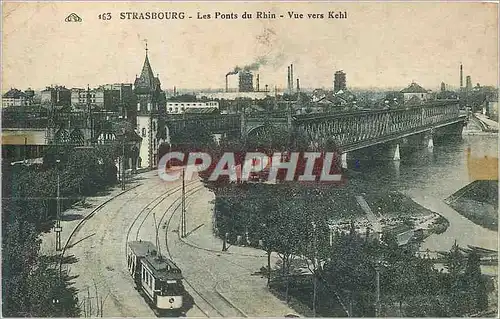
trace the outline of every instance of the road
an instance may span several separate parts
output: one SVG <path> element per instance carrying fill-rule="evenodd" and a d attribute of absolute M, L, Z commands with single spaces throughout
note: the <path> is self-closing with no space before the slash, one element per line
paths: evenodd
<path fill-rule="evenodd" d="M 65 252 L 65 256 L 75 256 L 79 261 L 64 267 L 69 267 L 71 275 L 77 275 L 75 286 L 79 291 L 79 298 L 85 311 L 81 315 L 92 313 L 95 317 L 100 302 L 96 303 L 96 294 L 103 303 L 102 312 L 105 317 L 155 317 L 154 313 L 134 287 L 133 281 L 127 270 L 126 259 L 126 241 L 141 239 L 156 242 L 156 233 L 155 222 L 159 227 L 158 237 L 163 255 L 170 254 L 174 260 L 181 268 L 186 279 L 186 289 L 195 302 L 186 312 L 187 317 L 209 317 L 282 316 L 293 311 L 275 297 L 267 290 L 265 279 L 251 274 L 267 263 L 265 253 L 250 248 L 232 247 L 231 250 L 246 249 L 252 253 L 246 254 L 222 253 L 199 249 L 181 240 L 178 233 L 181 181 L 167 183 L 158 178 L 155 171 L 141 174 L 135 188 L 106 203 L 92 217 L 85 221 L 69 241 L 70 246 Z M 211 220 L 211 210 L 209 202 L 213 194 L 206 190 L 199 181 L 191 181 L 186 184 L 188 219 L 188 231 L 193 230 L 198 220 Z M 198 237 L 202 233 L 204 242 L 218 242 L 211 232 L 206 232 L 205 226 L 211 228 L 208 224 L 195 231 Z M 67 222 L 63 221 L 63 227 L 66 231 L 76 225 L 76 221 Z M 54 234 L 49 234 L 44 240 L 44 246 L 49 247 Z M 68 236 L 66 232 L 63 236 L 63 245 Z M 116 195 L 119 191 L 113 190 L 112 194 Z M 86 214 L 92 209 L 87 209 L 82 215 Z"/>

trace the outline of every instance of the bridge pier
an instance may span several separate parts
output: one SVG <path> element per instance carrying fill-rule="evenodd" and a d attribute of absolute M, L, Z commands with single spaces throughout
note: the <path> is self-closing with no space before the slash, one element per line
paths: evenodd
<path fill-rule="evenodd" d="M 434 145 L 433 135 L 433 131 L 432 130 L 430 131 L 426 131 L 428 132 L 424 133 L 424 140 L 426 145 L 428 149 L 433 149 Z"/>
<path fill-rule="evenodd" d="M 347 157 L 347 151 L 346 153 L 342 153 L 341 158 L 341 166 L 343 169 L 347 169 L 348 168 Z"/>
<path fill-rule="evenodd" d="M 396 143 L 394 150 L 393 155 L 392 157 L 393 161 L 399 161 L 401 157 L 400 156 L 400 144 L 398 143 Z"/>

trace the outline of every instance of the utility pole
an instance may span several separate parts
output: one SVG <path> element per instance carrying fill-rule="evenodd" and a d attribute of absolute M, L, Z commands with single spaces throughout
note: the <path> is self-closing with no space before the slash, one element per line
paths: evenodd
<path fill-rule="evenodd" d="M 316 310 L 317 280 L 317 270 L 318 264 L 317 266 L 318 260 L 317 255 L 317 250 L 316 225 L 315 221 L 312 222 L 313 230 L 313 240 L 314 258 L 313 265 L 314 269 L 313 276 L 313 317 L 316 317 Z"/>
<path fill-rule="evenodd" d="M 123 134 L 122 147 L 122 161 L 121 165 L 122 179 L 122 190 L 125 190 L 125 134 Z"/>
<path fill-rule="evenodd" d="M 181 209 L 181 236 L 183 239 L 186 235 L 186 224 L 185 205 L 185 169 L 183 166 L 182 175 L 182 190 Z"/>
<path fill-rule="evenodd" d="M 376 298 L 375 313 L 375 317 L 380 317 L 380 261 L 377 261 L 376 268 L 375 266 L 376 274 Z"/>
<path fill-rule="evenodd" d="M 158 253 L 158 255 L 161 259 L 161 251 L 159 238 L 158 233 L 159 235 L 159 230 L 156 219 L 155 214 L 153 211 L 153 217 L 154 221 L 155 231 L 156 242 Z"/>
<path fill-rule="evenodd" d="M 376 292 L 375 317 L 380 317 L 380 310 L 381 312 L 380 305 L 380 274 L 381 260 L 381 256 L 378 256 L 375 267 L 376 275 L 375 281 L 376 287 Z M 381 234 L 382 233 L 378 232 L 377 239 L 380 244 L 381 237 Z"/>
<path fill-rule="evenodd" d="M 61 217 L 60 196 L 60 175 L 58 162 L 59 164 L 60 160 L 56 160 L 57 180 L 57 210 L 56 215 L 57 213 L 56 225 L 55 229 L 56 237 L 56 251 L 61 251 L 61 233 L 62 229 L 61 224 Z"/>

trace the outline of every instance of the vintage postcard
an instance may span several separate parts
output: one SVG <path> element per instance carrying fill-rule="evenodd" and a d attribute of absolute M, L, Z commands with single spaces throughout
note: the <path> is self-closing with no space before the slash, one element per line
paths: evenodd
<path fill-rule="evenodd" d="M 113 2 L 22 2 L 2 2 L 2 99 L 1 110 L 2 166 L 2 317 L 497 317 L 498 302 L 498 2 Z"/>

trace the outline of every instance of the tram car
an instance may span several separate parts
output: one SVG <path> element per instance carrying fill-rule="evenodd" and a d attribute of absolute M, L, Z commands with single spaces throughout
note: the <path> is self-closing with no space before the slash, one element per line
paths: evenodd
<path fill-rule="evenodd" d="M 159 254 L 154 244 L 147 241 L 133 241 L 128 243 L 127 250 L 127 259 L 128 269 L 134 280 L 137 288 L 145 297 L 152 306 L 155 312 L 162 313 L 165 311 L 180 311 L 183 305 L 183 300 L 184 288 L 182 282 L 183 277 L 180 269 L 169 259 Z"/>

